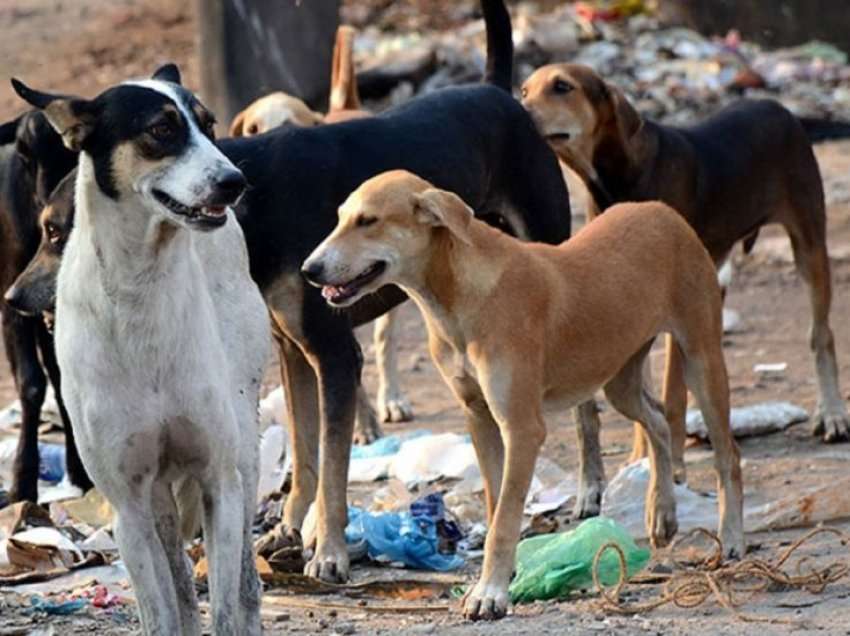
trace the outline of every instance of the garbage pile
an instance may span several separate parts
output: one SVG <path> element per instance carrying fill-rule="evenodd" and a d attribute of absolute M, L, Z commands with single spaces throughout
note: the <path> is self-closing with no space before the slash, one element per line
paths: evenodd
<path fill-rule="evenodd" d="M 850 69 L 846 54 L 831 45 L 816 41 L 789 48 L 769 50 L 743 40 L 735 30 L 720 37 L 706 37 L 690 29 L 664 27 L 652 16 L 651 3 L 638 0 L 612 3 L 587 2 L 558 3 L 548 11 L 537 2 L 522 2 L 512 7 L 518 82 L 538 67 L 549 62 L 572 62 L 590 65 L 611 82 L 623 89 L 643 115 L 670 124 L 690 123 L 716 111 L 721 106 L 742 97 L 777 99 L 798 115 L 850 121 Z M 403 3 L 384 3 L 385 7 L 359 11 L 349 7 L 342 17 L 361 29 L 354 46 L 361 92 L 375 109 L 406 100 L 412 95 L 461 82 L 478 80 L 484 70 L 484 22 L 474 17 L 475 3 L 458 3 L 440 20 L 414 19 L 404 12 Z M 447 20 L 453 24 L 449 31 L 444 28 Z"/>

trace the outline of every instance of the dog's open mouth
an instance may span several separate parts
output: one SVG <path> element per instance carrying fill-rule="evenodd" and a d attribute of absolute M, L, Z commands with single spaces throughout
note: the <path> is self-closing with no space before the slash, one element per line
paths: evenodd
<path fill-rule="evenodd" d="M 571 138 L 571 134 L 567 132 L 557 132 L 546 135 L 546 138 L 551 141 L 566 141 Z"/>
<path fill-rule="evenodd" d="M 335 285 L 324 285 L 322 288 L 322 295 L 329 303 L 336 304 L 342 303 L 357 295 L 363 287 L 377 278 L 383 273 L 386 268 L 386 263 L 382 261 L 377 261 L 352 280 L 343 284 Z"/>
<path fill-rule="evenodd" d="M 155 189 L 152 192 L 157 201 L 174 213 L 185 217 L 190 221 L 215 226 L 224 224 L 227 218 L 226 214 L 227 206 L 221 205 L 209 205 L 198 207 L 191 207 L 183 204 L 173 198 L 161 190 Z"/>

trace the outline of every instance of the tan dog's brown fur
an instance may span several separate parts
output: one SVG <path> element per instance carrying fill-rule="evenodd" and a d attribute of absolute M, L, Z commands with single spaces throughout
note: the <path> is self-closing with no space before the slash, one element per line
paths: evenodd
<path fill-rule="evenodd" d="M 820 396 L 814 431 L 830 442 L 850 436 L 850 419 L 840 394 L 833 335 L 828 320 L 831 296 L 829 266 L 825 237 L 826 220 L 822 184 L 810 144 L 797 119 L 776 103 L 744 101 L 691 129 L 668 128 L 642 119 L 619 89 L 603 81 L 591 68 L 572 64 L 553 64 L 537 70 L 523 85 L 523 103 L 561 160 L 580 175 L 596 201 L 623 201 L 662 200 L 675 208 L 696 229 L 718 267 L 723 263 L 738 240 L 749 250 L 762 224 L 777 222 L 783 225 L 791 238 L 798 270 L 809 286 L 813 313 L 811 346 L 815 353 Z M 685 479 L 684 454 L 686 395 L 682 374 L 682 360 L 669 338 L 663 397 L 673 433 L 673 455 L 678 479 Z M 636 426 L 632 460 L 646 455 L 646 442 L 640 428 Z M 592 437 L 596 417 L 591 408 L 582 420 L 586 436 Z M 588 499 L 577 507 L 590 515 L 598 511 L 598 503 Z M 711 137 L 723 140 L 724 156 L 709 147 Z M 590 458 L 588 463 L 601 466 L 601 460 Z"/>
<path fill-rule="evenodd" d="M 385 264 L 384 272 L 339 304 L 345 305 L 391 281 L 404 289 L 422 310 L 427 326 L 431 354 L 443 377 L 464 408 L 484 478 L 489 524 L 482 575 L 465 599 L 464 612 L 470 618 L 495 618 L 504 614 L 524 504 L 540 448 L 546 436 L 544 404 L 566 409 L 588 400 L 602 386 L 615 409 L 643 424 L 651 444 L 652 476 L 646 502 L 646 526 L 654 545 L 665 545 L 677 531 L 669 432 L 662 409 L 644 382 L 642 371 L 653 337 L 669 331 L 682 352 L 688 384 L 697 397 L 711 433 L 718 478 L 720 533 L 727 554 L 743 556 L 742 491 L 738 449 L 729 429 L 729 392 L 722 350 L 721 297 L 712 261 L 692 229 L 672 209 L 658 202 L 618 205 L 561 246 L 523 243 L 480 222 L 458 196 L 435 188 L 409 172 L 393 171 L 366 181 L 340 208 L 338 226 L 305 262 L 303 272 L 313 272 L 333 305 L 333 294 L 380 262 Z"/>

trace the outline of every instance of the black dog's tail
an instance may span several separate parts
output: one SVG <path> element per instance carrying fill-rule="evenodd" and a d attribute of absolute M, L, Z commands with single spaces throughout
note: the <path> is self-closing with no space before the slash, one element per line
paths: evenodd
<path fill-rule="evenodd" d="M 486 28 L 487 44 L 487 60 L 484 81 L 511 92 L 513 77 L 513 50 L 512 29 L 510 16 L 503 0 L 480 0 Z"/>
<path fill-rule="evenodd" d="M 850 138 L 850 123 L 841 121 L 831 120 L 820 118 L 800 117 L 799 120 L 808 136 L 811 143 L 816 143 L 824 141 Z"/>

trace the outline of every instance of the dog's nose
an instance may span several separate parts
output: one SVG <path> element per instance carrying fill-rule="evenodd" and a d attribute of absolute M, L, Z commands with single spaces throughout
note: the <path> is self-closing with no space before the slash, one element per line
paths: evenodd
<path fill-rule="evenodd" d="M 239 170 L 229 170 L 220 176 L 216 183 L 216 189 L 220 197 L 230 203 L 237 201 L 245 190 L 247 184 L 244 175 Z"/>
<path fill-rule="evenodd" d="M 321 285 L 324 267 L 321 261 L 312 261 L 314 262 L 306 261 L 302 267 L 302 273 L 308 282 L 315 285 Z"/>
<path fill-rule="evenodd" d="M 22 312 L 24 308 L 22 304 L 23 296 L 19 288 L 15 285 L 14 285 L 8 289 L 4 295 L 4 299 L 7 304 L 15 310 L 19 312 Z"/>

